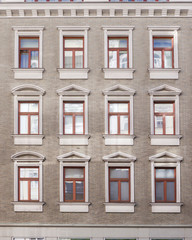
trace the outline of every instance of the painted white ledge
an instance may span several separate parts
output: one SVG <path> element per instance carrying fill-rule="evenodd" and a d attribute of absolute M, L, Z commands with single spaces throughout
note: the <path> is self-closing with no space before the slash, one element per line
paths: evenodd
<path fill-rule="evenodd" d="M 86 68 L 80 69 L 63 69 L 59 68 L 58 70 L 59 74 L 59 78 L 62 79 L 88 79 L 88 74 L 90 70 Z"/>
<path fill-rule="evenodd" d="M 151 135 L 149 136 L 151 139 L 151 145 L 157 145 L 166 146 L 164 145 L 176 146 L 180 145 L 180 140 L 182 137 L 182 135 Z"/>
<path fill-rule="evenodd" d="M 59 135 L 59 144 L 62 145 L 88 145 L 88 140 L 90 137 L 90 135 Z"/>
<path fill-rule="evenodd" d="M 46 203 L 42 202 L 12 202 L 14 206 L 14 211 L 17 212 L 42 212 L 43 210 L 43 205 Z"/>
<path fill-rule="evenodd" d="M 14 144 L 17 145 L 42 145 L 42 140 L 43 142 L 44 135 L 12 135 L 12 136 L 14 139 Z"/>
<path fill-rule="evenodd" d="M 83 202 L 79 203 L 81 202 L 77 203 L 69 203 L 63 202 L 58 204 L 60 204 L 60 212 L 82 212 L 86 213 L 84 212 L 89 212 L 89 205 L 92 203 Z"/>
<path fill-rule="evenodd" d="M 180 213 L 181 211 L 181 206 L 184 204 L 182 203 L 150 203 L 152 207 L 152 212 L 155 213 Z"/>
<path fill-rule="evenodd" d="M 104 78 L 107 79 L 133 79 L 133 74 L 135 70 L 136 69 L 116 69 L 108 68 L 104 68 L 103 70 L 104 74 Z"/>
<path fill-rule="evenodd" d="M 175 79 L 175 80 L 179 78 L 179 73 L 181 69 L 149 69 L 150 77 L 150 79 L 167 79 L 167 80 L 171 79 Z"/>
<path fill-rule="evenodd" d="M 105 140 L 105 145 L 113 145 L 124 146 L 133 145 L 133 141 L 135 137 L 134 135 L 111 135 L 109 134 L 107 135 L 108 134 L 104 135 L 103 136 Z"/>
<path fill-rule="evenodd" d="M 42 79 L 43 77 L 43 75 L 44 69 L 40 68 L 27 69 L 13 68 L 14 76 L 15 79 Z"/>
<path fill-rule="evenodd" d="M 121 213 L 119 212 L 124 213 L 122 212 L 128 213 L 126 212 L 134 213 L 134 208 L 136 204 L 134 203 L 104 203 L 105 207 L 105 212 Z"/>

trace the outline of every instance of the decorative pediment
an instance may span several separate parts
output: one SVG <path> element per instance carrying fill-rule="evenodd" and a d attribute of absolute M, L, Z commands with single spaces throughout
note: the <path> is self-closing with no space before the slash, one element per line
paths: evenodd
<path fill-rule="evenodd" d="M 135 94 L 135 90 L 134 90 L 123 85 L 118 84 L 116 85 L 115 85 L 111 87 L 104 90 L 103 89 L 103 94 L 106 95 L 125 95 L 123 96 L 128 95 L 133 95 Z"/>
<path fill-rule="evenodd" d="M 36 152 L 30 151 L 21 151 L 23 152 L 19 152 L 11 156 L 11 159 L 14 161 L 34 161 L 32 162 L 37 161 L 43 161 L 45 160 L 45 156 L 44 156 L 41 154 Z"/>
<path fill-rule="evenodd" d="M 86 89 L 74 84 L 70 85 L 66 87 L 59 89 L 56 91 L 58 95 L 75 95 L 73 96 L 82 95 L 88 95 L 90 94 L 90 90 Z"/>
<path fill-rule="evenodd" d="M 150 157 L 149 158 L 150 161 L 159 162 L 175 162 L 182 161 L 183 159 L 183 157 L 177 155 L 166 151 L 162 152 Z"/>
<path fill-rule="evenodd" d="M 75 162 L 83 162 L 88 161 L 92 158 L 91 157 L 75 151 L 73 151 L 59 156 L 58 155 L 57 160 L 61 161 L 72 162 L 70 161 Z"/>
<path fill-rule="evenodd" d="M 12 92 L 13 95 L 25 95 L 23 96 L 29 95 L 33 95 L 31 96 L 38 95 L 43 95 L 45 94 L 45 90 L 35 85 L 29 84 L 26 84 L 18 86 L 14 88 L 13 88 L 11 92 Z"/>
<path fill-rule="evenodd" d="M 167 96 L 172 95 L 180 95 L 182 91 L 180 89 L 176 88 L 173 87 L 165 84 L 160 86 L 159 86 L 152 89 L 148 91 L 149 95 L 169 95 Z"/>
<path fill-rule="evenodd" d="M 120 152 L 116 152 L 114 153 L 103 157 L 103 161 L 112 162 L 128 162 L 135 161 L 136 159 L 136 157 L 129 154 L 125 153 L 118 151 Z"/>

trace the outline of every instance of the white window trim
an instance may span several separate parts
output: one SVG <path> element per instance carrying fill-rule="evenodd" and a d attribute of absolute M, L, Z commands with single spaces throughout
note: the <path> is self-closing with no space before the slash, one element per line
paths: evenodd
<path fill-rule="evenodd" d="M 42 79 L 42 75 L 44 70 L 42 67 L 42 62 L 43 56 L 42 58 L 43 52 L 43 33 L 44 27 L 42 26 L 13 26 L 12 28 L 15 32 L 15 41 L 14 46 L 15 50 L 14 51 L 14 68 L 12 69 L 14 72 L 14 78 L 17 79 Z M 23 37 L 21 36 L 35 37 L 39 37 L 39 68 L 31 68 L 23 69 L 19 68 L 19 37 Z"/>
<path fill-rule="evenodd" d="M 14 88 L 11 91 L 14 96 L 14 134 L 12 135 L 14 139 L 14 144 L 17 145 L 42 145 L 42 138 L 43 140 L 44 136 L 42 133 L 42 97 L 45 93 L 45 90 L 37 86 L 29 84 L 25 84 Z M 39 134 L 37 135 L 19 135 L 18 132 L 18 105 L 20 101 L 38 101 L 39 103 Z"/>
<path fill-rule="evenodd" d="M 103 26 L 102 28 L 104 31 L 104 68 L 103 70 L 105 79 L 133 79 L 133 72 L 136 70 L 134 69 L 133 68 L 133 55 L 132 36 L 132 32 L 134 29 L 134 27 L 132 26 Z M 128 37 L 129 61 L 129 68 L 125 69 L 118 69 L 108 68 L 108 37 L 112 37 L 110 36 L 121 37 Z"/>
<path fill-rule="evenodd" d="M 181 69 L 178 68 L 178 30 L 181 28 L 178 26 L 168 26 L 164 27 L 160 26 L 148 26 L 149 33 L 150 51 L 150 66 L 149 71 L 150 75 L 150 79 L 178 79 L 178 73 L 179 73 Z M 165 36 L 166 37 L 173 37 L 174 39 L 174 68 L 168 69 L 163 68 L 159 69 L 153 67 L 153 37 L 159 37 L 157 36 L 161 37 Z"/>
<path fill-rule="evenodd" d="M 89 212 L 89 204 L 90 206 L 88 191 L 89 188 L 88 183 L 88 162 L 89 162 L 91 158 L 88 156 L 75 151 L 74 151 L 58 156 L 57 159 L 60 163 L 60 204 L 59 202 L 60 208 L 60 212 Z M 66 167 L 84 167 L 85 169 L 85 202 L 64 202 L 63 181 L 63 168 Z"/>
<path fill-rule="evenodd" d="M 59 31 L 59 66 L 58 70 L 60 78 L 61 79 L 88 79 L 88 71 L 89 73 L 88 64 L 88 30 L 91 28 L 88 26 L 58 26 L 57 28 Z M 80 69 L 65 69 L 63 66 L 63 38 L 64 36 L 71 37 L 79 36 L 84 38 L 84 68 Z"/>
<path fill-rule="evenodd" d="M 134 212 L 135 203 L 134 200 L 134 162 L 136 161 L 136 157 L 133 156 L 126 153 L 118 152 L 111 154 L 104 157 L 103 156 L 103 160 L 105 163 L 105 204 L 104 202 L 105 208 L 105 212 Z M 129 167 L 130 169 L 130 185 L 131 191 L 130 202 L 128 203 L 115 203 L 109 202 L 109 167 Z"/>
<path fill-rule="evenodd" d="M 180 183 L 180 177 L 181 179 L 180 172 L 180 164 L 183 159 L 183 157 L 181 157 L 172 153 L 168 152 L 164 152 L 160 153 L 153 156 L 149 157 L 149 159 L 151 162 L 151 180 L 152 200 L 151 204 L 152 208 L 152 212 L 157 213 L 180 213 L 182 204 L 184 203 L 181 203 Z M 158 167 L 166 167 L 164 168 L 172 167 L 176 168 L 176 203 L 156 203 L 155 200 L 155 168 Z"/>
<path fill-rule="evenodd" d="M 45 204 L 43 201 L 43 173 L 42 168 L 43 168 L 42 164 L 45 159 L 46 158 L 42 155 L 38 153 L 30 151 L 24 151 L 15 154 L 11 156 L 11 158 L 14 162 L 14 201 L 13 203 L 15 212 L 26 212 L 24 211 L 31 212 L 42 212 L 43 210 L 43 205 Z M 39 167 L 39 201 L 37 202 L 29 202 L 31 201 L 26 202 L 18 201 L 19 196 L 18 195 L 18 168 L 21 167 L 29 167 Z M 33 156 L 33 158 L 30 157 Z M 26 156 L 31 156 L 29 157 Z"/>

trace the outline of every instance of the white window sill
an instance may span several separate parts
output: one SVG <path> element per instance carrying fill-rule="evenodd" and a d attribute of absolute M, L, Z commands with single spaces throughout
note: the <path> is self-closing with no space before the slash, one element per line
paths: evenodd
<path fill-rule="evenodd" d="M 89 212 L 89 206 L 91 203 L 84 202 L 74 203 L 70 202 L 70 203 L 63 202 L 58 204 L 60 204 L 60 212 Z"/>
<path fill-rule="evenodd" d="M 180 145 L 180 140 L 182 136 L 180 135 L 150 135 L 151 141 L 151 145 L 157 145 L 166 146 L 164 145 L 176 146 Z"/>
<path fill-rule="evenodd" d="M 17 212 L 42 212 L 43 210 L 43 205 L 46 203 L 42 202 L 12 202 L 14 206 L 14 211 Z"/>
<path fill-rule="evenodd" d="M 89 69 L 85 68 L 81 69 L 63 69 L 59 68 L 58 70 L 60 79 L 88 79 L 88 77 Z"/>
<path fill-rule="evenodd" d="M 107 79 L 133 79 L 133 74 L 135 70 L 136 69 L 116 69 L 108 68 L 104 68 L 103 70 L 104 74 L 104 78 Z"/>
<path fill-rule="evenodd" d="M 17 145 L 42 145 L 42 141 L 44 137 L 44 135 L 12 135 L 12 136 L 14 139 L 14 144 Z"/>
<path fill-rule="evenodd" d="M 127 212 L 134 213 L 134 208 L 136 204 L 134 203 L 104 203 L 105 207 L 105 212 L 112 212 L 116 213 L 116 212 L 120 213 L 120 212 L 124 213 L 122 212 Z"/>
<path fill-rule="evenodd" d="M 59 144 L 62 145 L 88 145 L 88 140 L 90 137 L 90 135 L 59 135 Z"/>
<path fill-rule="evenodd" d="M 42 79 L 43 77 L 43 75 L 44 69 L 40 68 L 24 69 L 17 68 L 13 68 L 14 76 L 15 79 Z"/>
<path fill-rule="evenodd" d="M 113 145 L 124 146 L 133 145 L 133 141 L 135 137 L 134 135 L 113 135 L 107 134 L 109 135 L 103 135 L 103 136 L 105 140 L 105 145 Z"/>
<path fill-rule="evenodd" d="M 150 203 L 152 207 L 152 212 L 155 213 L 180 213 L 181 211 L 181 206 L 184 204 L 182 203 Z"/>
<path fill-rule="evenodd" d="M 149 69 L 150 77 L 150 79 L 169 79 L 167 80 L 172 79 L 178 79 L 179 77 L 179 73 L 181 69 Z"/>

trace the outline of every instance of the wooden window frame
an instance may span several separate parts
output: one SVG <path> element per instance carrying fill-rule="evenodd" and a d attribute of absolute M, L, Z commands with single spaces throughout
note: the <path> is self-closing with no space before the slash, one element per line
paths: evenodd
<path fill-rule="evenodd" d="M 66 166 L 64 167 L 63 168 L 63 196 L 64 202 L 85 202 L 85 167 L 81 166 L 83 167 L 77 166 Z M 66 168 L 79 168 L 83 169 L 84 178 L 83 176 L 83 178 L 65 178 L 65 172 Z M 73 200 L 66 200 L 65 197 L 65 181 L 73 181 Z M 84 196 L 83 200 L 76 200 L 76 181 L 83 181 L 84 185 Z"/>
<path fill-rule="evenodd" d="M 31 51 L 38 51 L 38 67 L 36 68 L 39 68 L 39 63 L 40 59 L 39 52 L 40 54 L 39 47 L 39 37 L 32 37 L 28 36 L 30 37 L 25 36 L 27 37 L 20 36 L 19 39 L 19 68 L 21 68 L 21 51 L 28 51 L 28 68 L 25 69 L 32 69 L 31 66 Z M 21 40 L 24 39 L 38 39 L 38 48 L 21 48 Z"/>
<path fill-rule="evenodd" d="M 18 201 L 21 202 L 39 202 L 40 194 L 40 178 L 39 167 L 37 166 L 18 166 Z M 21 178 L 20 175 L 20 169 L 23 168 L 34 168 L 32 169 L 37 168 L 38 170 L 38 178 Z M 28 200 L 20 200 L 20 181 L 28 181 Z M 38 200 L 31 200 L 31 187 L 30 185 L 31 181 L 38 181 Z"/>
<path fill-rule="evenodd" d="M 108 175 L 109 181 L 109 187 L 108 185 L 109 191 L 109 202 L 115 202 L 113 203 L 118 202 L 116 203 L 121 202 L 126 202 L 124 203 L 130 202 L 131 196 L 131 186 L 130 182 L 131 176 L 130 178 L 131 173 L 130 171 L 130 167 L 123 167 L 119 166 L 121 167 L 109 167 L 109 172 L 108 170 L 109 177 Z M 110 175 L 110 170 L 112 169 L 128 169 L 129 175 L 129 177 L 127 178 L 111 178 Z M 129 186 L 129 200 L 127 201 L 122 201 L 121 198 L 121 182 L 128 182 Z M 113 182 L 118 182 L 118 200 L 111 200 L 110 197 L 110 193 L 111 189 L 110 188 L 110 183 Z"/>
<path fill-rule="evenodd" d="M 119 52 L 122 51 L 127 51 L 127 68 L 124 69 L 128 69 L 129 67 L 129 38 L 128 36 L 122 37 L 120 37 L 116 36 L 118 37 L 113 36 L 113 37 L 108 36 L 108 68 L 113 69 L 109 67 L 109 52 L 112 51 L 116 51 L 117 53 L 117 68 L 114 69 L 122 69 L 124 68 L 120 68 L 120 59 Z M 114 40 L 112 39 L 116 40 L 115 39 L 119 40 L 117 39 L 126 39 L 127 41 L 127 48 L 110 48 L 109 45 L 109 40 Z"/>
<path fill-rule="evenodd" d="M 39 119 L 40 115 L 39 117 L 39 101 L 19 101 L 18 104 L 18 134 L 21 135 L 39 135 L 39 123 L 40 125 Z M 38 112 L 22 112 L 21 114 L 20 109 L 20 104 L 23 103 L 38 103 Z M 28 115 L 28 133 L 26 134 L 21 134 L 20 131 L 20 116 L 23 115 Z M 38 133 L 36 134 L 32 134 L 30 133 L 31 129 L 31 121 L 30 119 L 31 115 L 38 115 Z"/>
<path fill-rule="evenodd" d="M 176 190 L 177 192 L 176 183 L 176 167 L 167 167 L 169 168 L 161 167 L 155 167 L 155 202 L 158 203 L 176 203 Z M 156 178 L 156 169 L 174 169 L 174 178 Z M 156 182 L 164 182 L 164 200 L 156 200 Z M 175 192 L 174 201 L 167 201 L 167 182 L 174 182 L 174 190 Z"/>
<path fill-rule="evenodd" d="M 69 68 L 70 69 L 84 69 L 84 60 L 85 50 L 84 50 L 85 48 L 84 37 L 78 36 L 80 37 L 69 37 L 71 36 L 65 37 L 64 35 L 63 40 L 63 68 L 66 69 L 68 69 L 66 68 L 65 67 L 65 51 L 72 51 L 72 68 Z M 67 39 L 69 40 L 72 39 L 70 40 L 74 39 L 78 39 L 83 40 L 83 48 L 65 48 L 65 40 Z M 77 51 L 82 51 L 83 53 L 83 67 L 81 68 L 76 68 L 75 65 L 75 52 Z"/>
<path fill-rule="evenodd" d="M 157 36 L 153 36 L 153 67 L 154 69 L 158 69 L 159 68 L 155 68 L 154 65 L 154 51 L 161 51 L 162 57 L 162 63 L 161 61 L 162 67 L 159 69 L 163 68 L 161 69 L 174 69 L 174 37 L 169 37 Z M 172 41 L 172 47 L 170 48 L 154 48 L 154 39 L 171 39 Z M 172 68 L 165 68 L 164 65 L 164 51 L 171 51 L 172 53 Z"/>

